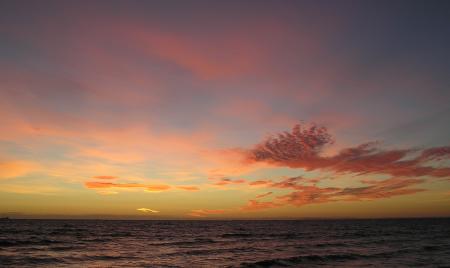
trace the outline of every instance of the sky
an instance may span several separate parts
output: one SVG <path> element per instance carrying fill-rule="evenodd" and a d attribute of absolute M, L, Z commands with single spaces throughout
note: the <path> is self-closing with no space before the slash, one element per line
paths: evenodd
<path fill-rule="evenodd" d="M 1 0 L 0 5 L 0 215 L 28 218 L 231 219 L 268 219 L 416 217 L 450 216 L 450 22 L 448 1 L 69 1 L 17 1 Z"/>

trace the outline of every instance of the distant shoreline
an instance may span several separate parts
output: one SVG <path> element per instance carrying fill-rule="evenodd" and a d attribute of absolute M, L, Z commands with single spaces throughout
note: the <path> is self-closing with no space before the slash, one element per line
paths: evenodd
<path fill-rule="evenodd" d="M 312 218 L 290 219 L 273 219 L 269 218 L 259 219 L 207 219 L 169 219 L 171 218 L 163 219 L 156 219 L 134 218 L 100 218 L 102 217 L 96 218 L 38 218 L 40 217 L 32 218 L 21 218 L 1 217 L 0 221 L 32 220 L 41 220 L 64 221 L 184 221 L 188 222 L 197 221 L 367 221 L 376 220 L 374 221 L 383 220 L 429 220 L 450 219 L 450 216 L 444 216 L 440 217 L 396 217 L 374 218 Z"/>

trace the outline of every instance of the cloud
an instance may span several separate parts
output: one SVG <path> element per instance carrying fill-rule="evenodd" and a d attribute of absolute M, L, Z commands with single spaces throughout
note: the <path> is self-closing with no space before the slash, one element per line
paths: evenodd
<path fill-rule="evenodd" d="M 218 180 L 213 184 L 217 186 L 221 186 L 233 184 L 241 184 L 246 183 L 246 180 L 242 179 L 238 179 L 222 178 L 217 179 L 215 178 L 210 178 L 210 180 Z"/>
<path fill-rule="evenodd" d="M 85 182 L 85 186 L 88 188 L 94 189 L 97 188 L 145 188 L 149 186 L 141 184 L 133 183 L 121 183 L 101 182 Z"/>
<path fill-rule="evenodd" d="M 309 204 L 314 204 L 334 201 L 338 200 L 332 200 L 335 194 L 339 193 L 340 189 L 336 188 L 321 188 L 313 186 L 308 186 L 310 187 L 305 187 L 301 190 L 292 192 L 286 195 L 280 196 L 276 199 L 283 204 L 287 204 L 297 206 L 301 206 Z"/>
<path fill-rule="evenodd" d="M 306 187 L 300 191 L 295 191 L 283 196 L 277 197 L 277 200 L 285 204 L 288 204 L 296 206 L 301 206 L 309 204 L 313 204 L 329 202 L 344 201 L 357 201 L 381 199 L 395 196 L 412 194 L 423 191 L 423 189 L 415 188 L 408 188 L 411 186 L 425 182 L 424 180 L 416 179 L 408 179 L 392 178 L 384 180 L 371 182 L 371 185 L 362 187 L 330 188 L 321 188 L 313 186 L 309 187 Z"/>
<path fill-rule="evenodd" d="M 147 189 L 144 191 L 151 192 L 159 192 L 168 190 L 172 187 L 168 185 L 149 185 L 144 187 Z"/>
<path fill-rule="evenodd" d="M 147 208 L 139 208 L 136 210 L 146 213 L 159 213 L 160 211 L 155 210 Z"/>
<path fill-rule="evenodd" d="M 361 181 L 364 183 L 369 184 L 369 186 L 363 187 L 344 188 L 336 195 L 341 196 L 348 196 L 348 200 L 354 201 L 361 200 L 370 200 L 382 198 L 388 198 L 393 196 L 411 194 L 419 192 L 424 191 L 424 189 L 412 188 L 406 188 L 411 186 L 425 182 L 425 180 L 421 179 L 411 179 L 391 178 L 386 180 L 378 181 Z"/>
<path fill-rule="evenodd" d="M 177 186 L 177 188 L 188 191 L 198 191 L 199 189 L 198 187 L 194 186 Z"/>
<path fill-rule="evenodd" d="M 268 193 L 261 194 L 256 196 L 255 198 L 262 198 L 270 195 L 274 192 L 266 192 Z"/>
<path fill-rule="evenodd" d="M 308 171 L 315 170 L 331 171 L 339 174 L 346 173 L 352 173 L 357 175 L 372 174 L 385 174 L 397 177 L 419 177 L 423 176 L 438 177 L 450 177 L 450 168 L 433 166 L 429 163 L 450 159 L 450 146 L 437 147 L 420 150 L 418 149 L 398 149 L 384 150 L 380 148 L 378 142 L 369 142 L 357 146 L 344 149 L 332 156 L 321 156 L 320 154 L 325 146 L 330 144 L 334 141 L 331 136 L 324 127 L 319 127 L 314 124 L 306 127 L 299 125 L 295 125 L 291 132 L 284 132 L 270 137 L 247 152 L 248 160 L 255 162 L 267 162 L 279 166 L 284 166 L 292 168 L 302 168 Z"/>
<path fill-rule="evenodd" d="M 97 190 L 97 193 L 103 195 L 114 195 L 119 193 L 117 191 L 107 190 Z"/>
<path fill-rule="evenodd" d="M 133 189 L 140 188 L 145 189 L 146 192 L 159 192 L 168 190 L 172 187 L 170 185 L 166 185 L 162 184 L 158 185 L 152 185 L 136 183 L 120 183 L 104 182 L 88 181 L 90 182 L 85 182 L 85 186 L 90 189 L 101 189 L 112 188 Z"/>
<path fill-rule="evenodd" d="M 109 180 L 113 180 L 118 178 L 114 176 L 102 175 L 100 176 L 94 176 L 93 178 L 98 179 Z"/>
<path fill-rule="evenodd" d="M 342 201 L 356 201 L 373 200 L 393 197 L 394 196 L 406 195 L 420 192 L 425 190 L 418 188 L 409 188 L 426 181 L 422 179 L 391 178 L 382 180 L 362 180 L 361 182 L 368 186 L 356 187 L 346 187 L 342 188 L 336 187 L 319 187 L 315 185 L 304 185 L 310 181 L 297 177 L 285 179 L 279 182 L 265 185 L 268 188 L 275 188 L 292 189 L 295 190 L 285 195 L 277 196 L 274 201 L 262 202 L 255 200 L 251 200 L 244 206 L 240 208 L 243 210 L 260 210 L 274 208 L 287 205 L 300 206 L 322 203 Z M 266 196 L 271 192 L 261 195 L 255 198 Z"/>
<path fill-rule="evenodd" d="M 25 175 L 35 171 L 39 169 L 39 165 L 35 163 L 24 161 L 15 160 L 13 161 L 0 161 L 0 179 L 8 179 Z"/>
<path fill-rule="evenodd" d="M 270 180 L 259 180 L 255 181 L 249 182 L 249 185 L 252 186 L 266 186 L 272 183 L 272 181 Z"/>
<path fill-rule="evenodd" d="M 187 214 L 189 215 L 187 216 L 198 217 L 205 217 L 211 215 L 222 214 L 226 212 L 226 210 L 220 209 L 213 210 L 211 209 L 198 209 L 196 210 L 191 210 L 191 212 Z"/>
<path fill-rule="evenodd" d="M 65 189 L 57 186 L 47 185 L 41 184 L 43 185 L 35 185 L 28 183 L 2 183 L 0 188 L 0 192 L 6 192 L 24 194 L 30 194 L 51 195 L 58 194 L 64 191 Z"/>
<path fill-rule="evenodd" d="M 267 180 L 260 180 L 254 181 L 247 183 L 251 186 L 263 187 L 272 188 L 278 188 L 282 189 L 289 188 L 296 189 L 300 187 L 304 187 L 301 185 L 308 184 L 314 184 L 320 181 L 319 179 L 312 179 L 306 178 L 299 176 L 295 177 L 285 178 L 279 181 Z"/>
<path fill-rule="evenodd" d="M 333 143 L 332 138 L 325 127 L 320 127 L 316 125 L 312 124 L 308 126 L 303 126 L 298 124 L 293 127 L 291 132 L 286 131 L 275 136 L 273 135 L 268 138 L 261 143 L 257 145 L 254 149 L 250 151 L 251 158 L 257 161 L 272 161 L 276 162 L 293 161 L 313 158 L 317 156 L 325 145 Z"/>
<path fill-rule="evenodd" d="M 222 30 L 220 36 L 209 31 L 207 40 L 195 33 L 175 33 L 168 31 L 164 31 L 154 28 L 149 31 L 148 27 L 143 28 L 138 25 L 130 25 L 126 28 L 122 29 L 127 40 L 134 40 L 133 44 L 136 50 L 140 51 L 144 57 L 157 57 L 161 59 L 175 64 L 179 67 L 189 71 L 198 78 L 203 79 L 215 79 L 219 78 L 241 76 L 250 73 L 266 71 L 272 66 L 263 64 L 268 59 L 267 51 L 268 47 L 261 45 L 261 38 L 265 38 L 270 31 L 272 38 L 280 37 L 280 33 L 286 30 L 287 25 L 280 25 L 280 20 L 274 21 L 266 18 L 262 19 L 258 18 L 259 25 L 265 25 L 264 32 L 260 31 L 260 27 L 254 28 L 254 26 L 247 25 L 244 27 L 252 27 L 252 34 L 250 35 L 244 31 L 234 28 L 231 32 L 227 29 Z"/>
<path fill-rule="evenodd" d="M 258 210 L 268 209 L 278 207 L 282 205 L 281 203 L 269 202 L 262 202 L 255 200 L 248 200 L 250 201 L 246 205 L 241 208 L 241 210 L 247 211 Z"/>
<path fill-rule="evenodd" d="M 268 186 L 275 188 L 294 188 L 298 187 L 298 183 L 303 182 L 304 180 L 304 178 L 299 176 L 300 177 L 295 177 L 287 178 L 279 182 L 273 182 Z"/>

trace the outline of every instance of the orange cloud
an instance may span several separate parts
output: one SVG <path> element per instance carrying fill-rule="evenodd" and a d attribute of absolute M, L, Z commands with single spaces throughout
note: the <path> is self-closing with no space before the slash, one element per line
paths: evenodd
<path fill-rule="evenodd" d="M 300 206 L 311 204 L 342 201 L 353 201 L 372 200 L 385 198 L 389 198 L 395 196 L 412 194 L 425 190 L 418 188 L 411 188 L 409 187 L 423 183 L 426 180 L 420 179 L 413 179 L 393 178 L 382 180 L 365 180 L 361 181 L 369 186 L 357 187 L 347 187 L 343 188 L 333 187 L 327 187 L 323 188 L 309 185 L 303 185 L 304 182 L 297 177 L 286 179 L 278 183 L 274 183 L 267 186 L 269 188 L 282 188 L 295 189 L 288 194 L 276 197 L 274 201 L 264 202 L 260 202 L 256 200 L 251 200 L 244 206 L 240 209 L 249 211 L 254 210 L 258 210 L 274 208 L 287 205 Z M 271 192 L 255 197 L 257 198 L 267 196 Z"/>
<path fill-rule="evenodd" d="M 320 181 L 319 179 L 310 179 L 299 176 L 296 177 L 286 178 L 279 181 L 274 182 L 273 180 L 259 180 L 247 183 L 251 186 L 254 186 L 270 188 L 281 188 L 279 189 L 290 188 L 295 189 L 299 187 L 303 187 L 304 184 L 314 184 Z"/>
<path fill-rule="evenodd" d="M 121 183 L 101 182 L 85 182 L 85 186 L 90 189 L 95 189 L 116 188 L 142 188 L 146 190 L 144 191 L 151 192 L 159 192 L 168 190 L 172 187 L 168 185 L 152 185 L 133 183 Z"/>
<path fill-rule="evenodd" d="M 277 203 L 273 202 L 262 202 L 255 200 L 248 200 L 250 201 L 246 205 L 241 208 L 241 210 L 247 211 L 258 210 L 268 209 L 278 207 L 282 205 L 282 204 Z"/>
<path fill-rule="evenodd" d="M 374 182 L 370 186 L 362 187 L 349 187 L 340 189 L 336 188 L 324 188 L 312 187 L 306 188 L 301 191 L 296 191 L 284 196 L 279 197 L 278 200 L 292 205 L 299 206 L 308 204 L 339 201 L 351 201 L 372 200 L 386 198 L 401 195 L 406 195 L 424 191 L 423 189 L 413 188 L 407 188 L 409 187 L 424 182 L 424 180 L 414 179 L 408 179 L 393 178 Z"/>
<path fill-rule="evenodd" d="M 213 210 L 209 209 L 199 209 L 197 210 L 193 210 L 187 215 L 194 217 L 205 217 L 209 215 L 211 215 L 222 214 L 226 212 L 226 210 L 220 209 Z"/>
<path fill-rule="evenodd" d="M 198 191 L 199 189 L 198 187 L 194 186 L 177 186 L 177 188 L 188 191 Z"/>
<path fill-rule="evenodd" d="M 0 179 L 7 179 L 22 176 L 34 171 L 38 170 L 39 166 L 38 164 L 26 161 L 20 161 L 14 160 L 16 161 L 0 161 Z"/>
<path fill-rule="evenodd" d="M 241 184 L 246 183 L 246 180 L 242 179 L 233 179 L 235 180 L 228 178 L 219 178 L 221 179 L 210 178 L 210 180 L 217 180 L 214 184 L 214 185 L 219 186 L 221 186 L 233 184 Z"/>
<path fill-rule="evenodd" d="M 102 175 L 100 176 L 94 176 L 93 178 L 98 179 L 111 180 L 116 179 L 118 178 L 114 176 Z"/>
<path fill-rule="evenodd" d="M 85 182 L 85 186 L 88 188 L 94 189 L 97 188 L 144 188 L 149 186 L 133 183 L 126 183 L 120 184 L 120 183 L 100 182 Z"/>
<path fill-rule="evenodd" d="M 321 188 L 313 186 L 308 187 L 304 187 L 301 191 L 295 191 L 290 193 L 286 195 L 277 197 L 277 200 L 284 204 L 288 204 L 296 206 L 300 206 L 310 204 L 322 203 L 327 202 L 331 202 L 334 195 L 339 193 L 340 189 L 336 188 Z"/>
<path fill-rule="evenodd" d="M 337 194 L 340 196 L 348 196 L 348 200 L 354 201 L 357 200 L 369 200 L 383 198 L 388 198 L 394 196 L 411 194 L 419 192 L 424 191 L 424 189 L 412 188 L 407 188 L 407 187 L 425 182 L 425 180 L 421 179 L 411 179 L 391 178 L 386 180 L 378 181 L 362 181 L 366 184 L 369 184 L 369 186 L 363 187 L 345 188 Z"/>
<path fill-rule="evenodd" d="M 274 192 L 266 192 L 268 193 L 261 194 L 256 196 L 255 198 L 262 198 L 270 195 Z"/>
<path fill-rule="evenodd" d="M 171 188 L 171 186 L 167 185 L 147 185 L 149 186 L 145 186 L 147 192 L 158 192 L 165 191 Z"/>
<path fill-rule="evenodd" d="M 111 188 L 116 186 L 118 184 L 106 182 L 85 182 L 85 186 L 88 188 L 92 189 L 101 188 Z"/>
<path fill-rule="evenodd" d="M 270 180 L 259 180 L 251 182 L 248 184 L 251 186 L 264 186 L 268 185 L 272 183 Z"/>

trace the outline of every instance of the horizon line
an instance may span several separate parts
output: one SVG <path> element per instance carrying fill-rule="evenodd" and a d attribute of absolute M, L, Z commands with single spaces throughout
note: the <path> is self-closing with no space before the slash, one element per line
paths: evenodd
<path fill-rule="evenodd" d="M 120 216 L 116 217 L 99 217 L 95 218 L 71 217 L 64 218 L 63 216 L 57 217 L 51 217 L 47 218 L 43 217 L 22 217 L 0 216 L 0 220 L 68 220 L 96 220 L 119 221 L 302 221 L 325 220 L 386 220 L 419 219 L 450 219 L 450 215 L 446 216 L 411 216 L 397 217 L 399 216 L 391 217 L 322 217 L 316 217 L 294 218 L 120 218 Z"/>

